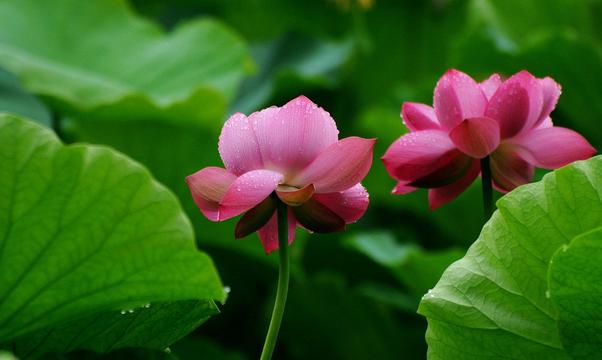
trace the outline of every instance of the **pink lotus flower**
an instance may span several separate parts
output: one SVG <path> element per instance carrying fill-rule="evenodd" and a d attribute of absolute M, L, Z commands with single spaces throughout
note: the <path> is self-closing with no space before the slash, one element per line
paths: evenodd
<path fill-rule="evenodd" d="M 551 78 L 538 79 L 526 71 L 521 71 L 504 81 L 497 73 L 479 84 L 469 76 L 456 70 L 449 70 L 439 79 L 434 92 L 434 107 L 418 103 L 404 102 L 401 115 L 410 132 L 393 143 L 382 158 L 388 173 L 399 182 L 392 192 L 396 194 L 405 194 L 420 188 L 429 188 L 429 203 L 433 210 L 459 196 L 481 172 L 479 160 L 489 156 L 493 185 L 499 192 L 506 192 L 533 179 L 534 167 L 555 169 L 577 160 L 587 159 L 595 153 L 595 149 L 579 134 L 569 129 L 553 126 L 550 114 L 555 107 L 561 92 L 560 86 Z"/>
<path fill-rule="evenodd" d="M 369 203 L 368 193 L 359 182 L 365 177 L 371 167 L 374 139 L 351 137 L 338 140 L 338 130 L 331 116 L 303 95 L 280 107 L 271 107 L 247 116 L 237 113 L 231 116 L 223 126 L 218 146 L 225 168 L 207 167 L 186 178 L 193 197 L 201 212 L 211 221 L 223 221 L 244 213 L 236 227 L 235 235 L 238 239 L 256 231 L 267 253 L 278 248 L 276 208 L 276 201 L 282 201 L 288 205 L 289 244 L 294 240 L 297 224 L 313 232 L 327 232 L 344 230 L 346 224 L 357 221 L 365 212 Z"/>

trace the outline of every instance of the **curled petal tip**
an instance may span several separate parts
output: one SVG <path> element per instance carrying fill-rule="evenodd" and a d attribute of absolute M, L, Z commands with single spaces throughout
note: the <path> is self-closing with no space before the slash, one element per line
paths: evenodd
<path fill-rule="evenodd" d="M 208 167 L 186 177 L 186 181 L 194 201 L 201 212 L 211 221 L 221 221 L 219 205 L 231 184 L 235 181 L 236 177 L 225 169 L 216 167 Z"/>

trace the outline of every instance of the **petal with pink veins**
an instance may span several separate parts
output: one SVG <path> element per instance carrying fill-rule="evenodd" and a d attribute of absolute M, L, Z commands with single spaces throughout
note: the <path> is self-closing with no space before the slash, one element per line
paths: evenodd
<path fill-rule="evenodd" d="M 357 137 L 347 137 L 331 145 L 326 149 L 308 166 L 289 182 L 298 186 L 302 186 L 306 184 L 313 183 L 317 193 L 326 193 L 342 191 L 348 189 L 361 181 L 367 175 L 372 163 L 373 153 L 373 149 L 376 139 L 368 139 Z"/>
<path fill-rule="evenodd" d="M 278 232 L 277 213 L 274 213 L 270 220 L 257 232 L 260 240 L 261 241 L 265 251 L 267 255 L 268 254 L 275 250 L 279 249 Z M 288 244 L 291 245 L 295 238 L 295 231 L 297 223 L 291 210 L 289 209 L 287 214 L 288 218 Z"/>
<path fill-rule="evenodd" d="M 442 128 L 450 130 L 467 118 L 483 116 L 487 104 L 487 100 L 479 85 L 471 77 L 464 73 L 453 69 L 446 72 L 437 83 L 434 94 L 434 107 L 437 118 Z"/>
<path fill-rule="evenodd" d="M 548 119 L 551 113 L 554 109 L 557 103 L 561 93 L 561 86 L 557 83 L 550 77 L 547 77 L 539 80 L 542 89 L 543 99 L 542 110 L 537 122 L 534 126 L 537 126 Z"/>
<path fill-rule="evenodd" d="M 532 130 L 510 141 L 516 146 L 516 151 L 524 160 L 538 167 L 549 169 L 555 169 L 566 165 L 574 161 L 587 159 L 594 155 L 597 151 L 580 134 L 570 129 L 559 127 L 552 127 L 548 128 L 541 128 Z"/>
<path fill-rule="evenodd" d="M 429 189 L 429 205 L 432 211 L 449 202 L 457 197 L 469 187 L 480 173 L 480 166 L 478 160 L 473 160 L 473 161 L 469 170 L 461 179 L 449 185 L 437 188 Z"/>
<path fill-rule="evenodd" d="M 315 194 L 314 199 L 324 205 L 335 213 L 344 220 L 346 224 L 355 222 L 361 218 L 367 209 L 369 202 L 369 196 L 367 190 L 360 184 L 358 184 L 344 191 L 340 192 L 320 194 Z"/>
<path fill-rule="evenodd" d="M 468 155 L 474 158 L 480 159 L 487 156 L 496 149 L 500 141 L 500 133 L 499 124 L 493 119 L 485 117 L 480 117 L 476 118 L 470 118 L 463 121 L 449 133 L 450 138 L 459 150 Z"/>
<path fill-rule="evenodd" d="M 503 83 L 503 81 L 500 75 L 496 73 L 495 73 L 485 80 L 478 84 L 488 100 L 490 99 L 497 90 L 499 86 Z"/>
<path fill-rule="evenodd" d="M 334 121 L 328 112 L 319 107 L 307 98 L 300 95 L 280 108 L 272 107 L 250 115 L 249 119 L 252 123 L 262 156 L 266 168 L 274 168 L 284 173 L 299 171 L 309 164 L 325 149 L 338 140 L 338 130 Z"/>
<path fill-rule="evenodd" d="M 433 172 L 449 162 L 450 155 L 456 148 L 446 132 L 438 130 L 424 130 L 410 133 L 402 136 L 391 145 L 381 159 L 390 175 L 394 178 L 398 180 L 411 182 Z"/>
<path fill-rule="evenodd" d="M 538 80 L 526 71 L 521 71 L 511 77 L 502 84 L 491 98 L 484 115 L 498 121 L 500 128 L 500 134 L 502 139 L 509 138 L 516 135 L 523 129 L 528 129 L 536 123 L 541 113 L 543 101 L 542 89 Z"/>
<path fill-rule="evenodd" d="M 402 106 L 401 116 L 405 124 L 409 130 L 414 131 L 433 129 L 439 129 L 439 125 L 433 107 L 424 104 L 409 102 L 404 102 Z"/>
<path fill-rule="evenodd" d="M 504 193 L 508 192 L 521 185 L 528 183 L 532 180 L 534 173 L 534 167 L 518 156 L 513 146 L 508 146 L 503 144 L 490 156 L 490 165 L 492 177 L 496 190 Z"/>
<path fill-rule="evenodd" d="M 218 143 L 218 149 L 223 162 L 227 170 L 236 175 L 240 175 L 248 171 L 263 168 L 263 162 L 257 141 L 252 127 L 247 117 L 240 113 L 235 113 L 225 122 L 220 135 Z"/>
<path fill-rule="evenodd" d="M 207 167 L 191 175 L 186 177 L 186 181 L 192 196 L 197 206 L 204 215 L 211 221 L 219 221 L 219 203 L 230 186 L 236 179 L 235 175 L 222 168 L 216 167 Z"/>
<path fill-rule="evenodd" d="M 227 190 L 219 204 L 219 221 L 228 219 L 238 215 L 256 206 L 265 199 L 276 189 L 278 185 L 283 179 L 283 175 L 277 172 L 266 170 L 252 170 L 240 176 L 233 181 Z"/>

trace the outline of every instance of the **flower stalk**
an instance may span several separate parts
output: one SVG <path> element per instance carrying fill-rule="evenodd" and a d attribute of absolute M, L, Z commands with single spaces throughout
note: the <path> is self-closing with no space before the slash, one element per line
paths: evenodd
<path fill-rule="evenodd" d="M 493 197 L 492 184 L 490 164 L 490 157 L 486 156 L 480 160 L 482 183 L 483 208 L 484 214 L 484 218 L 486 222 L 491 216 L 493 211 Z"/>
<path fill-rule="evenodd" d="M 270 360 L 274 351 L 278 336 L 280 327 L 284 312 L 288 291 L 290 274 L 289 273 L 288 240 L 287 205 L 283 202 L 277 199 L 277 212 L 279 252 L 279 276 L 276 297 L 271 319 L 260 359 L 263 360 Z"/>

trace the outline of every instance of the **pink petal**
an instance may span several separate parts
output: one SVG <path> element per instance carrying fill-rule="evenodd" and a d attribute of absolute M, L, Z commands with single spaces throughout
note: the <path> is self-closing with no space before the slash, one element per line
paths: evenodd
<path fill-rule="evenodd" d="M 269 221 L 276 210 L 277 206 L 277 200 L 273 197 L 269 196 L 256 206 L 249 210 L 240 218 L 235 227 L 235 238 L 237 239 L 242 238 L 261 229 Z"/>
<path fill-rule="evenodd" d="M 403 102 L 401 115 L 405 125 L 412 131 L 415 131 L 431 129 L 437 129 L 440 127 L 437 120 L 433 107 L 424 104 L 409 102 Z"/>
<path fill-rule="evenodd" d="M 367 190 L 360 184 L 358 184 L 344 191 L 331 193 L 317 194 L 313 198 L 324 205 L 344 220 L 347 224 L 355 222 L 361 218 L 367 209 L 369 202 L 369 196 Z"/>
<path fill-rule="evenodd" d="M 462 178 L 470 168 L 473 160 L 474 159 L 457 150 L 453 150 L 444 157 L 437 166 L 434 171 L 408 184 L 411 186 L 421 188 L 437 188 L 451 184 Z"/>
<path fill-rule="evenodd" d="M 469 76 L 457 70 L 452 69 L 446 72 L 437 83 L 434 95 L 434 109 L 442 128 L 450 130 L 456 126 L 466 118 L 479 117 L 484 115 L 487 100 L 479 85 Z"/>
<path fill-rule="evenodd" d="M 246 116 L 240 113 L 235 113 L 226 121 L 222 129 L 218 144 L 219 153 L 227 170 L 236 175 L 240 175 L 248 171 L 263 168 L 263 163 L 258 144 L 252 127 Z"/>
<path fill-rule="evenodd" d="M 346 223 L 340 216 L 318 201 L 313 198 L 299 206 L 293 207 L 290 208 L 297 222 L 304 228 L 312 232 L 321 233 L 326 233 L 344 231 Z"/>
<path fill-rule="evenodd" d="M 274 214 L 267 224 L 262 227 L 257 233 L 264 247 L 266 254 L 268 254 L 275 250 L 279 248 L 278 234 L 277 217 L 277 213 Z M 295 238 L 295 230 L 297 223 L 290 209 L 288 211 L 288 244 L 291 245 Z"/>
<path fill-rule="evenodd" d="M 449 161 L 448 154 L 455 150 L 455 146 L 445 131 L 435 130 L 425 130 L 410 133 L 401 137 L 390 146 L 382 158 L 382 160 L 389 174 L 394 178 L 398 180 L 407 181 L 411 182 L 433 172 Z"/>
<path fill-rule="evenodd" d="M 513 146 L 504 144 L 503 144 L 490 156 L 490 163 L 493 182 L 497 190 L 504 193 L 508 192 L 521 185 L 528 183 L 532 180 L 534 173 L 534 167 L 518 156 Z"/>
<path fill-rule="evenodd" d="M 500 133 L 502 139 L 512 137 L 521 131 L 521 129 L 528 129 L 535 124 L 538 119 L 542 109 L 543 98 L 541 86 L 538 80 L 529 73 L 525 71 L 521 71 L 510 78 L 501 85 L 490 100 L 484 115 L 498 121 L 500 125 Z"/>
<path fill-rule="evenodd" d="M 454 199 L 467 189 L 473 182 L 480 172 L 480 168 L 479 161 L 474 160 L 468 172 L 459 180 L 449 185 L 429 190 L 429 205 L 432 211 L 449 202 Z"/>
<path fill-rule="evenodd" d="M 513 144 L 517 145 L 516 150 L 519 155 L 526 161 L 538 167 L 549 169 L 555 169 L 566 165 L 574 161 L 587 159 L 594 155 L 596 151 L 588 142 L 588 141 L 575 131 L 566 128 L 558 127 L 553 127 L 549 128 L 541 128 L 532 130 L 512 140 Z"/>
<path fill-rule="evenodd" d="M 207 167 L 191 175 L 186 177 L 186 181 L 192 196 L 197 206 L 204 215 L 211 221 L 219 221 L 219 203 L 229 187 L 236 179 L 235 175 L 222 168 L 214 167 Z"/>
<path fill-rule="evenodd" d="M 546 128 L 553 127 L 554 125 L 552 119 L 549 117 L 548 117 L 542 121 L 536 128 Z"/>
<path fill-rule="evenodd" d="M 335 123 L 330 114 L 319 107 L 304 96 L 300 96 L 280 108 L 272 107 L 251 115 L 249 119 L 253 125 L 264 163 L 267 168 L 277 169 L 285 174 L 301 170 L 310 163 L 326 148 L 338 140 L 338 131 Z"/>
<path fill-rule="evenodd" d="M 497 90 L 499 86 L 503 83 L 503 81 L 500 75 L 496 73 L 495 73 L 485 80 L 478 84 L 488 100 L 490 99 Z"/>
<path fill-rule="evenodd" d="M 450 132 L 449 136 L 459 150 L 472 157 L 480 159 L 487 156 L 496 149 L 500 141 L 500 133 L 499 124 L 493 119 L 485 117 L 479 117 L 477 118 L 470 118 L 463 121 Z"/>
<path fill-rule="evenodd" d="M 547 120 L 554 109 L 558 101 L 559 97 L 561 93 L 561 86 L 557 83 L 550 77 L 547 77 L 539 80 L 542 89 L 543 99 L 542 110 L 538 119 L 534 127 Z"/>
<path fill-rule="evenodd" d="M 277 172 L 266 170 L 253 170 L 240 176 L 233 181 L 224 195 L 219 205 L 219 220 L 225 220 L 238 215 L 252 208 L 261 202 L 272 193 L 283 179 L 283 175 Z"/>
<path fill-rule="evenodd" d="M 295 178 L 290 182 L 294 185 L 301 187 L 306 184 L 313 183 L 317 193 L 325 193 L 343 191 L 353 186 L 358 183 L 367 175 L 372 163 L 373 149 L 376 139 L 366 139 L 358 137 L 348 137 L 333 144 L 326 149 L 308 166 Z"/>
<path fill-rule="evenodd" d="M 415 191 L 419 188 L 408 185 L 408 182 L 404 181 L 399 181 L 396 186 L 395 186 L 391 192 L 392 194 L 397 195 L 404 195 Z"/>

